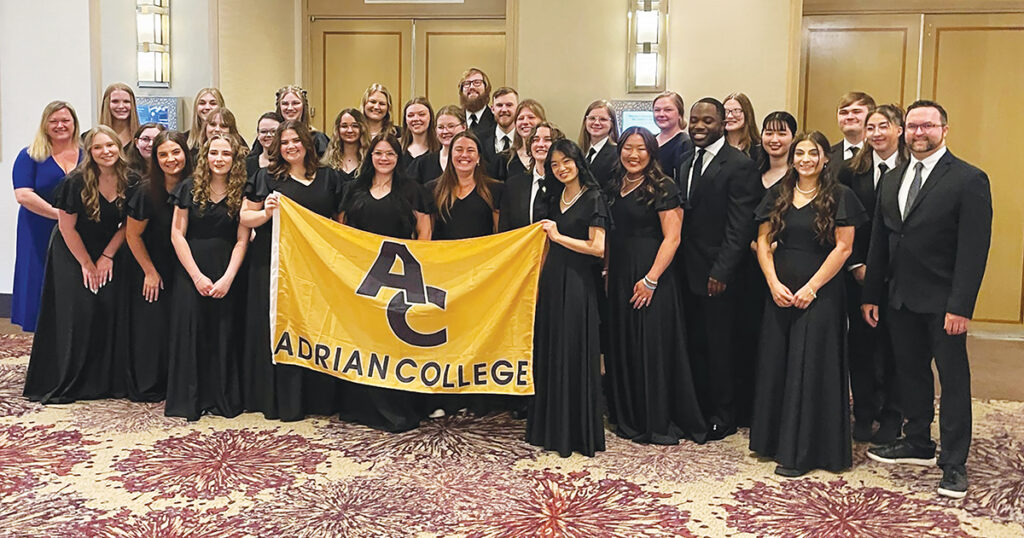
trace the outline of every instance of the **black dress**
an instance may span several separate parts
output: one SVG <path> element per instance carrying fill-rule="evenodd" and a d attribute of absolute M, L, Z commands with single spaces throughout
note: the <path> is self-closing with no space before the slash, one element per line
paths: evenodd
<path fill-rule="evenodd" d="M 197 421 L 204 412 L 233 418 L 242 412 L 239 369 L 242 349 L 245 291 L 237 276 L 226 296 L 219 299 L 201 296 L 184 267 L 179 264 L 175 278 L 167 394 L 165 414 Z M 192 256 L 200 271 L 214 283 L 222 277 L 229 265 L 239 226 L 237 214 L 231 215 L 225 198 L 218 202 L 208 201 L 204 209 L 193 198 L 193 180 L 189 178 L 178 185 L 171 194 L 172 205 L 188 211 L 188 224 L 185 237 Z"/>
<path fill-rule="evenodd" d="M 273 364 L 271 356 L 269 319 L 270 257 L 272 221 L 268 221 L 256 229 L 256 235 L 248 249 L 248 285 L 246 299 L 244 356 L 241 366 L 243 407 L 248 411 L 262 412 L 266 418 L 288 421 L 302 420 L 307 414 L 330 415 L 336 411 L 338 381 L 334 377 L 296 365 Z M 288 176 L 274 178 L 266 168 L 262 169 L 246 183 L 245 197 L 252 202 L 262 203 L 271 192 L 279 192 L 306 208 L 326 218 L 333 218 L 340 202 L 342 181 L 340 174 L 331 168 L 321 167 L 308 187 Z"/>
<path fill-rule="evenodd" d="M 428 152 L 412 159 L 404 170 L 407 177 L 423 185 L 438 178 L 442 175 L 443 171 L 440 164 L 440 152 Z M 400 160 L 399 166 L 402 166 Z M 397 169 L 402 171 L 402 168 Z"/>
<path fill-rule="evenodd" d="M 344 215 L 346 224 L 355 228 L 377 234 L 402 239 L 412 239 L 415 234 L 415 218 L 413 211 L 430 214 L 433 210 L 431 199 L 423 186 L 411 180 L 405 180 L 380 199 L 373 198 L 366 187 L 355 181 L 346 184 L 340 210 Z M 355 422 L 380 430 L 398 432 L 415 429 L 424 415 L 424 399 L 422 394 L 343 381 L 339 401 L 339 416 L 342 420 Z"/>
<path fill-rule="evenodd" d="M 128 260 L 121 249 L 114 257 L 113 279 L 94 293 L 84 286 L 81 267 L 65 242 L 59 228 L 54 226 L 47 255 L 39 317 L 33 343 L 24 392 L 26 398 L 44 403 L 67 403 L 82 399 L 117 398 L 126 396 L 125 371 L 125 347 L 118 341 L 117 310 L 121 303 Z M 90 258 L 96 261 L 119 229 L 124 217 L 124 202 L 109 202 L 99 194 L 99 221 L 93 221 L 87 216 L 81 196 L 84 180 L 80 173 L 72 172 L 55 188 L 53 206 L 78 217 L 75 227 Z"/>
<path fill-rule="evenodd" d="M 805 471 L 818 468 L 837 472 L 851 467 L 851 438 L 847 358 L 845 354 L 845 308 L 844 279 L 839 275 L 817 290 L 817 296 L 807 309 L 780 308 L 770 298 L 766 299 L 757 374 L 754 411 L 750 434 L 750 449 L 760 455 L 774 458 L 781 466 Z M 784 216 L 785 227 L 777 239 L 778 245 L 774 253 L 775 270 L 780 281 L 795 293 L 816 273 L 833 248 L 819 244 L 814 230 L 816 211 L 811 202 L 800 208 L 790 207 Z M 867 221 L 867 214 L 857 198 L 846 186 L 838 185 L 836 193 L 836 226 L 857 226 Z M 779 191 L 778 185 L 769 190 L 756 212 L 757 220 L 762 223 L 768 219 Z"/>
<path fill-rule="evenodd" d="M 671 264 L 662 274 L 649 306 L 635 310 L 630 302 L 635 284 L 646 275 L 653 263 L 663 238 L 658 212 L 680 207 L 679 191 L 674 182 L 665 181 L 665 193 L 651 206 L 639 199 L 639 188 L 623 197 L 615 193 L 610 211 L 614 226 L 607 236 L 609 321 L 610 335 L 605 359 L 610 413 L 616 421 L 616 435 L 639 442 L 674 445 L 685 436 L 701 443 L 706 439 L 707 427 L 698 404 L 686 348 L 685 323 L 681 302 L 680 285 Z"/>
<path fill-rule="evenodd" d="M 689 136 L 685 131 L 681 131 L 672 138 L 659 147 L 657 155 L 657 160 L 665 175 L 671 178 L 676 178 L 681 166 L 688 162 L 690 157 L 694 154 L 695 149 L 694 145 Z"/>
<path fill-rule="evenodd" d="M 130 399 L 141 401 L 161 401 L 165 399 L 169 356 L 169 343 L 175 281 L 175 275 L 180 265 L 170 240 L 170 234 L 173 209 L 166 192 L 161 186 L 156 192 L 152 192 L 147 181 L 131 191 L 128 199 L 127 210 L 128 217 L 147 223 L 141 237 L 153 265 L 163 281 L 163 289 L 159 292 L 157 300 L 151 303 L 146 300 L 142 292 L 145 276 L 143 269 L 133 257 L 128 266 L 128 276 L 126 318 L 128 354 L 128 394 Z"/>
<path fill-rule="evenodd" d="M 493 178 L 504 182 L 509 178 L 519 174 L 528 173 L 527 166 L 523 164 L 517 153 L 510 149 L 498 154 L 491 165 L 490 174 Z"/>
<path fill-rule="evenodd" d="M 769 297 L 768 286 L 754 251 L 749 249 L 744 254 L 737 269 L 736 287 L 737 291 L 737 326 L 743 328 L 744 337 L 735 342 L 733 359 L 735 382 L 734 389 L 737 426 L 749 426 L 752 415 L 759 340 L 762 324 L 765 300 Z M 751 188 L 756 190 L 758 200 L 763 199 L 766 190 L 760 181 Z"/>
<path fill-rule="evenodd" d="M 529 443 L 556 451 L 563 457 L 569 457 L 574 450 L 589 457 L 605 449 L 605 444 L 601 398 L 600 348 L 597 284 L 594 267 L 602 265 L 600 258 L 575 252 L 552 241 L 539 280 L 533 364 L 535 395 L 531 402 L 527 417 L 526 439 Z M 603 196 L 597 189 L 584 192 L 578 200 L 563 213 L 557 206 L 547 216 L 554 220 L 563 235 L 582 240 L 588 239 L 590 227 L 608 228 L 608 210 Z"/>

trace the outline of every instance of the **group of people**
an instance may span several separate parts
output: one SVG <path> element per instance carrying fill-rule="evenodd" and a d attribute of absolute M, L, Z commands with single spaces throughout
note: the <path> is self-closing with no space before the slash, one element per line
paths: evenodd
<path fill-rule="evenodd" d="M 247 410 L 285 421 L 329 414 L 387 431 L 405 431 L 443 413 L 509 411 L 527 418 L 526 441 L 566 455 L 604 450 L 605 416 L 619 436 L 643 443 L 710 442 L 750 426 L 750 449 L 777 462 L 776 474 L 793 478 L 816 468 L 837 472 L 851 467 L 851 438 L 875 444 L 868 454 L 877 461 L 933 463 L 936 447 L 928 432 L 933 418 L 932 356 L 942 381 L 942 495 L 963 497 L 971 429 L 969 375 L 965 342 L 990 243 L 991 202 L 987 176 L 946 150 L 947 112 L 936 102 L 878 106 L 870 96 L 856 91 L 841 97 L 836 113 L 844 139 L 833 146 L 819 131 L 801 132 L 790 112 L 772 111 L 758 127 L 750 100 L 742 93 L 700 99 L 687 110 L 677 92 L 664 92 L 652 100 L 658 134 L 636 126 L 620 131 L 612 104 L 599 99 L 585 109 L 577 142 L 547 120 L 544 106 L 507 86 L 493 90 L 486 73 L 472 67 L 458 82 L 460 103 L 435 110 L 425 97 L 412 98 L 397 112 L 387 87 L 373 83 L 358 107 L 340 110 L 327 134 L 310 127 L 306 90 L 289 85 L 276 92 L 276 110 L 260 115 L 255 142 L 249 148 L 219 90 L 204 87 L 195 98 L 190 132 L 138 123 L 131 87 L 114 83 L 104 93 L 99 124 L 81 138 L 73 106 L 60 100 L 46 106 L 34 142 L 18 157 L 13 174 L 20 215 L 13 321 L 36 333 L 25 388 L 25 397 L 48 404 L 95 398 L 166 399 L 166 414 L 195 420 L 207 412 L 231 418 Z M 269 325 L 270 222 L 282 195 L 323 216 L 378 235 L 419 240 L 472 238 L 541 222 L 551 244 L 540 278 L 534 344 L 535 396 L 426 395 L 356 384 L 271 360 Z"/>

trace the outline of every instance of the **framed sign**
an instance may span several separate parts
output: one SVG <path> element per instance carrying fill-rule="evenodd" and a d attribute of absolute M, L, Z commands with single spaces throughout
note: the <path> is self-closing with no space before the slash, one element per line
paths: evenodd
<path fill-rule="evenodd" d="M 615 113 L 620 133 L 631 126 L 640 126 L 649 130 L 652 134 L 657 135 L 660 131 L 654 120 L 653 111 L 653 104 L 651 100 L 611 100 L 610 104 Z"/>
<path fill-rule="evenodd" d="M 173 130 L 179 130 L 179 123 L 181 123 L 180 108 L 181 98 L 177 97 L 155 97 L 141 96 L 136 98 L 136 105 L 140 124 L 152 122 L 162 124 L 167 128 Z"/>

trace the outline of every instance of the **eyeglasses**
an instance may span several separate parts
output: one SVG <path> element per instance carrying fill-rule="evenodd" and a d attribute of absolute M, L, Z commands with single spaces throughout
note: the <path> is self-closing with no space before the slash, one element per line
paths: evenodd
<path fill-rule="evenodd" d="M 866 126 L 866 131 L 870 133 L 871 132 L 879 132 L 884 133 L 890 131 L 891 125 L 887 122 L 874 125 L 870 124 Z"/>
<path fill-rule="evenodd" d="M 276 129 L 271 129 L 267 130 L 259 130 L 258 132 L 258 136 L 261 137 L 272 137 L 275 135 Z"/>
<path fill-rule="evenodd" d="M 137 140 L 140 142 L 146 143 L 147 144 L 151 144 L 155 138 L 151 137 L 139 137 Z"/>
<path fill-rule="evenodd" d="M 393 151 L 374 151 L 371 155 L 375 158 L 393 158 L 398 155 Z"/>
<path fill-rule="evenodd" d="M 480 79 L 476 79 L 474 80 L 469 80 L 462 82 L 461 87 L 464 89 L 471 87 L 475 87 L 480 88 L 485 86 L 484 80 Z"/>
<path fill-rule="evenodd" d="M 740 117 L 744 115 L 742 109 L 725 109 L 725 115 L 728 116 Z"/>
<path fill-rule="evenodd" d="M 920 130 L 927 132 L 942 127 L 942 125 L 929 122 L 928 123 L 918 124 L 907 124 L 906 129 L 911 132 L 916 132 Z"/>
<path fill-rule="evenodd" d="M 585 120 L 589 122 L 596 123 L 610 123 L 611 119 L 606 117 L 586 116 Z"/>
<path fill-rule="evenodd" d="M 462 126 L 462 124 L 456 123 L 454 124 L 437 124 L 437 131 L 453 131 Z"/>

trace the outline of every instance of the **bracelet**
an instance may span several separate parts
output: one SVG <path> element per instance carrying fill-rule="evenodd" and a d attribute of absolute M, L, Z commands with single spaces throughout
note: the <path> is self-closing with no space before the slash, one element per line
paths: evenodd
<path fill-rule="evenodd" d="M 652 281 L 645 276 L 642 280 L 643 283 L 645 287 L 653 291 L 657 288 L 657 283 L 656 281 Z"/>
<path fill-rule="evenodd" d="M 817 295 L 814 289 L 810 288 L 809 289 L 809 290 L 813 298 L 816 299 L 817 297 Z"/>
<path fill-rule="evenodd" d="M 112 262 L 114 259 L 114 258 L 110 256 L 105 253 L 101 253 L 101 256 L 110 259 Z"/>

